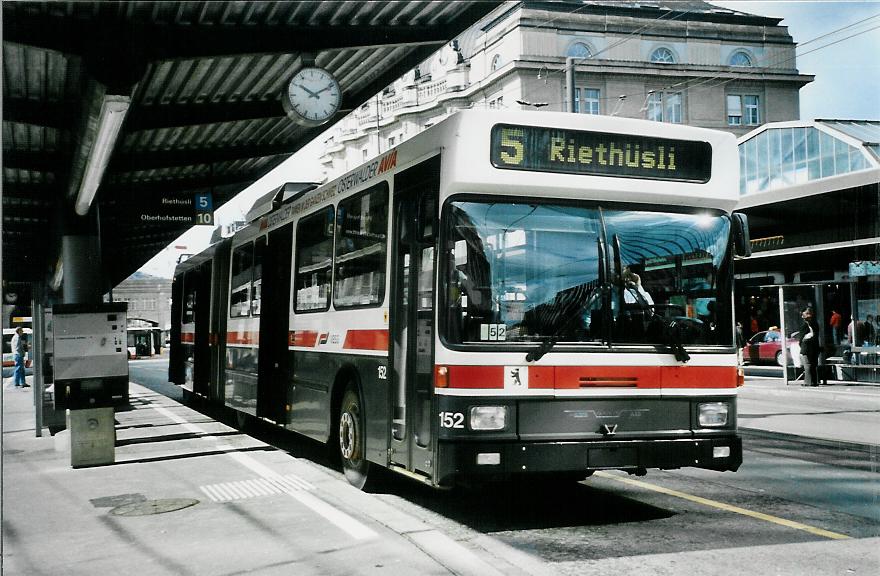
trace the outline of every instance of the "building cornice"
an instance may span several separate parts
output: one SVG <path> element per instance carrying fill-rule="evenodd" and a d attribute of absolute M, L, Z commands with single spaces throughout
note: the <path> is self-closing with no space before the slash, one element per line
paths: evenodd
<path fill-rule="evenodd" d="M 674 18 L 678 21 L 693 21 L 713 23 L 776 27 L 783 19 L 762 16 L 722 9 L 706 4 L 706 10 L 695 10 L 691 2 L 691 9 L 680 9 L 661 7 L 659 2 L 657 7 L 646 6 L 643 2 L 640 7 L 634 4 L 630 6 L 623 2 L 592 2 L 522 1 L 520 6 L 525 10 L 537 10 L 560 13 L 570 13 L 576 10 L 578 15 L 628 16 L 633 18 L 654 20 L 662 16 L 670 20 Z M 681 3 L 682 8 L 690 3 Z"/>

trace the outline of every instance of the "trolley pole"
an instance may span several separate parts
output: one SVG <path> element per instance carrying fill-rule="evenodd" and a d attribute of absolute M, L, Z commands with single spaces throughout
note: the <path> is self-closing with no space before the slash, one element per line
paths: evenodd
<path fill-rule="evenodd" d="M 566 60 L 565 74 L 567 94 L 566 111 L 571 113 L 576 112 L 575 107 L 575 68 L 574 61 L 579 58 L 571 57 L 567 57 Z"/>

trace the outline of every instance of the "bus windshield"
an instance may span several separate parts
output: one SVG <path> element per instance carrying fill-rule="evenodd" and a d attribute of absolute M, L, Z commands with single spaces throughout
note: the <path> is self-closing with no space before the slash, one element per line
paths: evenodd
<path fill-rule="evenodd" d="M 583 204 L 457 201 L 449 203 L 445 215 L 445 273 L 443 337 L 449 344 L 572 343 L 583 345 L 670 345 L 670 326 L 674 326 L 676 344 L 726 346 L 733 345 L 729 248 L 730 221 L 724 214 L 705 212 L 665 212 Z"/>

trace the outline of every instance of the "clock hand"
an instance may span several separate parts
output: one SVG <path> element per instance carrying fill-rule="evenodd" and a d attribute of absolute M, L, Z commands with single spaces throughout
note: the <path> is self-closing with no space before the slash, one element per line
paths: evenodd
<path fill-rule="evenodd" d="M 319 94 L 322 92 L 329 90 L 333 88 L 333 84 L 330 84 L 317 91 L 315 94 Z"/>
<path fill-rule="evenodd" d="M 309 89 L 305 86 L 306 85 L 301 84 L 296 85 L 303 90 L 308 93 L 309 97 L 315 98 L 319 98 L 318 93 L 319 95 L 319 92 L 315 92 Z"/>

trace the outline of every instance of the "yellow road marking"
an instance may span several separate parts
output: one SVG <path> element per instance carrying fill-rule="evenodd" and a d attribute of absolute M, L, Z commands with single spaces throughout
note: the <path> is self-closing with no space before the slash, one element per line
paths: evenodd
<path fill-rule="evenodd" d="M 758 519 L 806 532 L 831 539 L 849 539 L 849 536 L 825 530 L 797 522 L 750 510 L 666 488 L 645 482 L 600 471 L 596 472 L 596 476 L 635 486 L 656 492 L 665 494 L 708 506 Z"/>

